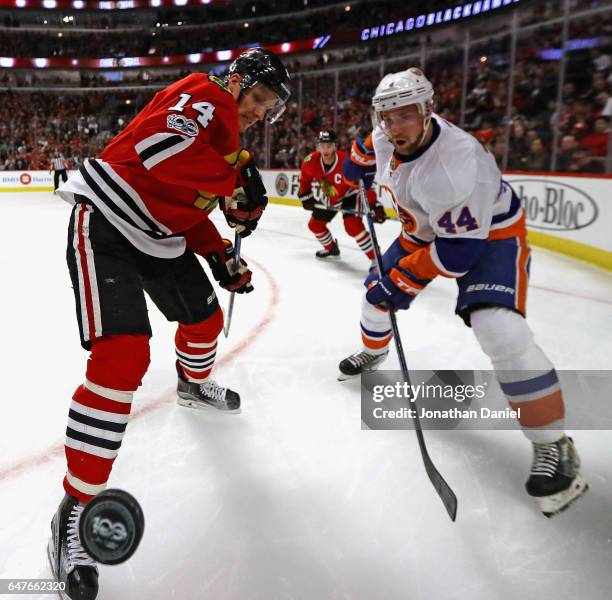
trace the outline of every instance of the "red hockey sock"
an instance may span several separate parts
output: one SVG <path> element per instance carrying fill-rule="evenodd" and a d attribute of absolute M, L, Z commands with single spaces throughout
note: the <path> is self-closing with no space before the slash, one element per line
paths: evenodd
<path fill-rule="evenodd" d="M 66 492 L 83 502 L 87 502 L 104 489 L 123 439 L 129 416 L 134 391 L 139 387 L 149 364 L 149 350 L 148 337 L 143 335 L 113 335 L 94 340 L 87 366 L 85 382 L 75 391 L 70 408 L 66 435 L 65 450 L 68 468 L 63 484 Z"/>
<path fill-rule="evenodd" d="M 374 260 L 374 252 L 370 234 L 365 228 L 361 219 L 354 215 L 344 216 L 344 223 L 345 229 L 350 236 L 353 237 L 360 248 L 367 256 L 370 260 Z"/>
<path fill-rule="evenodd" d="M 209 377 L 215 361 L 217 342 L 217 338 L 223 327 L 223 315 L 221 309 L 217 308 L 216 312 L 210 317 L 198 323 L 189 325 L 179 324 L 175 338 L 176 351 L 178 362 L 186 378 L 193 382 L 201 382 Z"/>
<path fill-rule="evenodd" d="M 308 224 L 310 230 L 327 251 L 331 251 L 335 246 L 335 242 L 325 222 L 311 217 Z"/>

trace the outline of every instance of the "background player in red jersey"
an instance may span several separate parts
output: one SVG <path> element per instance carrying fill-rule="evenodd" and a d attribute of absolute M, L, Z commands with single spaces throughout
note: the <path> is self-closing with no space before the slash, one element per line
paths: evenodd
<path fill-rule="evenodd" d="M 84 383 L 74 392 L 66 435 L 67 472 L 63 483 L 66 494 L 53 519 L 49 555 L 55 577 L 66 585 L 67 598 L 95 599 L 98 588 L 97 566 L 80 543 L 78 524 L 84 505 L 105 487 L 125 433 L 133 397 L 149 365 L 149 339 L 151 332 L 144 295 L 145 291 L 169 321 L 177 321 L 176 344 L 179 397 L 191 406 L 211 406 L 232 412 L 240 409 L 240 396 L 210 379 L 223 318 L 212 286 L 195 254 L 205 256 L 218 283 L 227 290 L 243 293 L 251 291 L 251 274 L 244 261 L 237 265 L 232 244 L 223 239 L 207 215 L 219 203 L 229 224 L 243 237 L 253 232 L 267 203 L 265 189 L 250 153 L 240 147 L 239 134 L 258 121 L 274 122 L 281 114 L 290 95 L 289 75 L 279 59 L 269 51 L 257 48 L 245 51 L 232 64 L 225 80 L 194 73 L 161 91 L 107 147 L 97 159 L 88 160 L 58 191 L 62 197 L 75 203 L 69 226 L 67 259 L 74 290 L 82 346 L 91 351 Z"/>
<path fill-rule="evenodd" d="M 341 209 L 355 211 L 358 206 L 358 191 L 342 176 L 342 165 L 347 156 L 346 152 L 337 149 L 335 132 L 324 130 L 319 133 L 315 151 L 307 156 L 301 165 L 299 197 L 304 208 L 313 212 L 307 226 L 324 248 L 316 252 L 316 256 L 321 259 L 339 257 L 340 251 L 337 242 L 332 236 L 327 225 Z M 343 215 L 344 226 L 347 233 L 354 238 L 360 248 L 371 261 L 374 257 L 371 239 L 360 217 L 346 212 Z M 383 223 L 386 217 L 382 204 L 378 203 L 374 191 L 368 190 L 368 200 L 373 210 L 376 222 Z M 319 182 L 322 197 L 318 202 L 313 193 L 313 182 Z M 321 204 L 328 206 L 333 210 L 318 208 Z"/>

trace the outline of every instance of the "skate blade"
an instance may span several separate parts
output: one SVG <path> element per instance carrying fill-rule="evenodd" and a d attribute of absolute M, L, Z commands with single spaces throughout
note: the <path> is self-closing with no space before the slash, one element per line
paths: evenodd
<path fill-rule="evenodd" d="M 53 577 L 56 581 L 59 581 L 57 572 L 56 571 L 56 563 L 53 551 L 52 549 L 53 545 L 53 538 L 51 537 L 48 543 L 47 548 L 47 555 L 49 563 Z M 71 600 L 69 596 L 62 590 L 58 589 L 57 591 L 59 596 L 61 600 Z"/>
<path fill-rule="evenodd" d="M 338 381 L 344 381 L 358 377 L 362 375 L 366 375 L 373 372 L 378 371 L 380 366 L 384 360 L 384 358 L 378 362 L 374 364 L 369 368 L 366 369 L 359 373 L 353 375 L 347 374 L 340 372 L 337 378 Z M 383 356 L 386 358 L 386 354 Z"/>
<path fill-rule="evenodd" d="M 53 540 L 54 539 L 50 538 L 47 547 L 47 555 L 49 563 L 53 577 L 57 579 L 57 575 L 55 566 L 56 562 L 52 548 L 53 544 Z"/>
<path fill-rule="evenodd" d="M 318 260 L 325 261 L 336 261 L 341 259 L 341 257 L 340 255 L 336 256 L 330 256 L 324 257 L 316 256 L 315 254 L 315 256 Z"/>
<path fill-rule="evenodd" d="M 543 514 L 548 518 L 550 518 L 564 511 L 583 495 L 584 495 L 589 488 L 588 484 L 581 475 L 577 475 L 568 489 L 553 495 L 547 497 L 537 498 L 538 503 Z"/>
<path fill-rule="evenodd" d="M 241 414 L 241 407 L 231 410 L 221 409 L 214 406 L 195 399 L 183 397 L 179 395 L 177 401 L 179 405 L 184 407 L 191 408 L 199 410 L 214 410 L 214 411 L 226 414 Z"/>

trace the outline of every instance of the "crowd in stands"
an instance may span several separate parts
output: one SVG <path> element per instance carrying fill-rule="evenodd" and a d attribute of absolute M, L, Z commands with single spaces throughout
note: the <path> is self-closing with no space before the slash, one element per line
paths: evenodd
<path fill-rule="evenodd" d="M 463 95 L 463 49 L 454 38 L 428 40 L 425 71 L 435 85 L 435 111 L 450 122 L 463 126 L 489 147 L 501 166 L 512 171 L 555 171 L 602 173 L 608 168 L 612 108 L 612 12 L 570 23 L 570 39 L 585 39 L 595 29 L 603 42 L 596 47 L 571 50 L 567 55 L 565 82 L 561 91 L 561 102 L 557 103 L 560 60 L 550 60 L 542 51 L 561 47 L 561 25 L 537 29 L 520 39 L 512 72 L 510 62 L 510 35 L 493 35 L 471 46 L 465 99 Z M 352 138 L 370 129 L 370 98 L 382 74 L 420 64 L 419 44 L 397 36 L 381 42 L 288 59 L 289 70 L 295 74 L 294 94 L 284 118 L 266 133 L 262 124 L 253 128 L 245 135 L 245 144 L 255 149 L 260 165 L 275 168 L 295 168 L 314 147 L 316 135 L 323 128 L 336 128 L 340 147 L 347 148 Z M 49 153 L 59 151 L 74 164 L 97 153 L 153 95 L 154 90 L 69 93 L 0 92 L 0 169 L 47 168 Z M 158 74 L 153 70 L 138 72 L 132 84 L 166 83 L 185 75 L 188 71 Z M 82 73 L 76 84 L 83 88 L 109 84 L 102 74 Z M 35 71 L 19 75 L 0 72 L 0 85 L 8 79 L 19 86 L 18 77 L 30 76 L 29 86 L 36 85 Z M 508 112 L 508 89 L 511 76 L 513 81 L 512 109 Z M 336 71 L 332 68 L 353 63 L 360 65 Z M 550 10 L 550 3 L 540 3 L 541 10 Z M 402 54 L 412 54 L 411 59 L 401 59 Z"/>
<path fill-rule="evenodd" d="M 573 53 L 568 60 L 566 81 L 563 86 L 556 134 L 559 62 L 542 60 L 527 48 L 518 53 L 514 73 L 514 91 L 512 97 L 512 110 L 507 113 L 509 66 L 482 63 L 469 69 L 464 115 L 461 119 L 462 95 L 462 68 L 453 57 L 451 52 L 431 61 L 426 70 L 436 89 L 436 112 L 450 122 L 463 126 L 491 150 L 500 166 L 508 170 L 539 172 L 553 169 L 553 144 L 557 142 L 554 170 L 566 172 L 605 173 L 610 149 L 610 132 L 612 120 L 612 47 L 605 51 L 595 49 Z M 370 98 L 380 78 L 380 71 L 358 71 L 341 73 L 339 102 L 335 102 L 329 76 L 302 77 L 302 113 L 298 119 L 298 104 L 293 102 L 288 118 L 271 130 L 271 167 L 295 167 L 313 147 L 317 131 L 326 127 L 335 127 L 339 134 L 341 146 L 348 147 L 348 140 L 370 126 Z M 262 132 L 254 132 L 252 142 L 264 153 Z M 384 70 L 389 73 L 409 65 Z"/>
<path fill-rule="evenodd" d="M 86 158 L 98 155 L 105 146 L 151 98 L 152 94 L 94 93 L 74 95 L 56 95 L 50 94 L 1 92 L 0 97 L 0 170 L 44 170 L 49 168 L 50 158 L 57 153 L 63 155 L 73 169 Z"/>

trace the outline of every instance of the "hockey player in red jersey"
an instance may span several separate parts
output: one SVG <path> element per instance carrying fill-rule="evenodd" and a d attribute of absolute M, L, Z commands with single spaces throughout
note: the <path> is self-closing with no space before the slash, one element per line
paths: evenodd
<path fill-rule="evenodd" d="M 436 276 L 451 278 L 457 281 L 458 295 L 455 311 L 471 329 L 482 349 L 490 359 L 501 388 L 533 448 L 533 461 L 526 489 L 548 517 L 560 512 L 585 492 L 588 487 L 580 472 L 580 460 L 572 440 L 564 432 L 564 399 L 557 374 L 549 358 L 537 344 L 525 318 L 530 259 L 524 211 L 514 190 L 503 179 L 493 157 L 475 138 L 433 113 L 433 86 L 419 68 L 385 75 L 372 98 L 376 128 L 366 140 L 357 140 L 343 172 L 351 180 L 370 179 L 374 168 L 382 193 L 395 207 L 403 224 L 400 233 L 382 257 L 383 275 L 372 270 L 365 282 L 360 323 L 363 349 L 340 362 L 340 380 L 376 369 L 385 359 L 393 336 L 387 310 L 406 310 Z"/>
<path fill-rule="evenodd" d="M 94 599 L 98 588 L 97 566 L 80 545 L 78 523 L 84 505 L 105 488 L 127 426 L 132 399 L 148 367 L 150 327 L 144 295 L 145 291 L 168 320 L 179 323 L 175 335 L 179 401 L 192 406 L 211 406 L 228 412 L 240 410 L 240 396 L 210 379 L 223 318 L 215 292 L 195 254 L 205 257 L 217 282 L 225 289 L 242 294 L 252 291 L 251 273 L 244 261 L 237 265 L 232 244 L 221 237 L 208 215 L 219 204 L 228 223 L 244 238 L 255 229 L 267 202 L 264 187 L 250 151 L 240 148 L 239 134 L 258 121 L 274 122 L 281 114 L 290 95 L 289 75 L 277 56 L 265 49 L 255 48 L 242 53 L 232 64 L 224 80 L 194 73 L 159 92 L 97 159 L 88 160 L 59 190 L 61 196 L 74 203 L 68 237 L 67 259 L 75 296 L 82 347 L 91 351 L 83 384 L 75 391 L 70 408 L 65 446 L 68 467 L 63 483 L 66 494 L 52 522 L 52 534 L 48 550 L 54 575 L 65 584 L 67 598 Z"/>
<path fill-rule="evenodd" d="M 344 179 L 342 173 L 342 166 L 346 156 L 345 152 L 337 149 L 335 132 L 326 130 L 320 132 L 317 140 L 316 151 L 306 156 L 301 166 L 299 196 L 303 208 L 313 212 L 307 226 L 324 248 L 316 252 L 316 256 L 323 259 L 338 257 L 340 252 L 337 242 L 330 233 L 327 225 L 340 211 L 355 211 L 357 207 L 357 189 Z M 354 238 L 360 248 L 371 261 L 374 257 L 371 238 L 360 217 L 349 212 L 343 212 L 344 227 L 347 233 Z M 377 202 L 374 192 L 370 190 L 367 196 L 377 222 L 382 223 L 386 218 L 383 206 Z M 316 199 L 313 192 L 313 185 L 316 181 L 320 186 L 320 199 Z"/>

